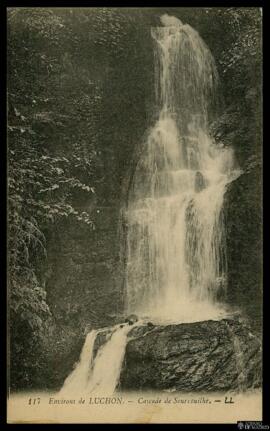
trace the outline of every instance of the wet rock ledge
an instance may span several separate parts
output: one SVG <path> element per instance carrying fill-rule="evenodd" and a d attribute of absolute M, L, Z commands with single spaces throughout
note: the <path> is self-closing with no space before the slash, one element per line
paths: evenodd
<path fill-rule="evenodd" d="M 212 391 L 243 390 L 261 387 L 261 340 L 252 333 L 248 325 L 238 320 L 225 319 L 218 321 L 208 321 L 184 324 L 164 326 L 149 326 L 135 327 L 130 332 L 119 384 L 121 390 L 166 390 L 187 392 L 192 391 Z"/>

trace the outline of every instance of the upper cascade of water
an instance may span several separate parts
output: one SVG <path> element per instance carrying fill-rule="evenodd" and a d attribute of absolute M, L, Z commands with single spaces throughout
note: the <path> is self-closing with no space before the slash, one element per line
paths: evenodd
<path fill-rule="evenodd" d="M 151 29 L 155 53 L 155 73 L 156 99 L 159 115 L 157 122 L 149 131 L 142 155 L 136 167 L 130 191 L 126 216 L 128 228 L 127 235 L 126 298 L 127 311 L 163 320 L 190 321 L 216 317 L 222 314 L 216 303 L 226 290 L 226 250 L 224 238 L 224 223 L 222 210 L 223 198 L 228 183 L 235 177 L 236 173 L 232 149 L 217 144 L 211 137 L 209 131 L 209 112 L 214 95 L 218 78 L 214 59 L 208 48 L 197 32 L 187 24 L 183 24 L 176 18 L 165 15 L 161 17 L 162 27 L 156 27 Z"/>
<path fill-rule="evenodd" d="M 165 26 L 181 27 L 183 25 L 181 21 L 177 18 L 173 16 L 169 16 L 168 14 L 165 14 L 160 17 L 160 19 L 161 23 Z"/>
<path fill-rule="evenodd" d="M 187 121 L 186 116 L 195 115 L 200 118 L 203 125 L 206 125 L 208 113 L 208 106 L 214 96 L 216 85 L 218 81 L 218 76 L 214 59 L 208 48 L 197 32 L 189 24 L 183 24 L 177 18 L 164 15 L 160 20 L 167 26 L 151 28 L 151 33 L 153 38 L 156 43 L 155 50 L 156 63 L 155 67 L 156 71 L 156 96 L 160 106 L 161 114 L 172 113 L 178 113 L 177 119 L 184 125 Z"/>

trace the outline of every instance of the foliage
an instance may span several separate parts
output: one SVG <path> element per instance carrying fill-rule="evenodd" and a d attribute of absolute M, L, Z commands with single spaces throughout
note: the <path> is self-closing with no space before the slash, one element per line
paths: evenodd
<path fill-rule="evenodd" d="M 77 136 L 82 142 L 67 138 L 66 130 L 76 122 L 77 118 L 70 118 L 62 107 L 63 95 L 59 98 L 59 69 L 61 65 L 57 53 L 61 47 L 61 31 L 64 27 L 59 17 L 49 10 L 31 9 L 16 9 L 9 12 L 8 79 L 8 252 L 10 319 L 12 327 L 11 350 L 11 360 L 16 362 L 22 361 L 22 348 L 32 351 L 47 335 L 51 314 L 46 298 L 45 281 L 41 269 L 46 266 L 46 232 L 63 219 L 73 219 L 94 228 L 93 222 L 88 211 L 77 205 L 77 195 L 84 196 L 85 202 L 95 196 L 95 188 L 92 183 L 93 173 L 94 145 L 90 143 L 88 152 L 85 151 L 85 136 Z M 90 94 L 78 100 L 72 96 L 65 97 L 66 105 L 72 104 L 74 114 L 80 109 L 99 104 L 95 99 L 89 100 Z M 26 373 L 22 378 L 26 385 L 30 376 Z M 91 88 L 92 95 L 97 90 Z M 60 142 L 60 152 L 56 141 Z"/>
<path fill-rule="evenodd" d="M 261 13 L 259 8 L 228 8 L 218 13 L 227 24 L 223 37 L 222 43 L 216 56 L 222 86 L 223 106 L 218 118 L 212 126 L 216 139 L 221 141 L 226 145 L 233 146 L 239 164 L 246 172 L 252 168 L 261 168 L 261 128 L 262 102 L 261 98 L 262 60 Z"/>

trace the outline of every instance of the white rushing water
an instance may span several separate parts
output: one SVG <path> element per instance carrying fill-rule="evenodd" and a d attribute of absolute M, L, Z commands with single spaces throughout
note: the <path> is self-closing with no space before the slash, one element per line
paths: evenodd
<path fill-rule="evenodd" d="M 93 330 L 87 334 L 86 338 L 80 357 L 79 361 L 74 369 L 71 373 L 66 379 L 62 388 L 58 395 L 63 395 L 71 393 L 77 393 L 84 392 L 86 389 L 88 380 L 92 365 L 93 357 L 93 353 L 94 345 L 98 332 L 97 330 Z"/>
<path fill-rule="evenodd" d="M 108 396 L 113 394 L 117 386 L 119 380 L 126 347 L 128 332 L 136 325 L 121 324 L 111 328 L 108 334 L 108 338 L 103 345 L 99 349 L 93 361 L 93 354 L 96 337 L 100 332 L 109 330 L 109 328 L 102 330 L 94 330 L 87 334 L 86 339 L 80 357 L 78 364 L 65 381 L 63 386 L 59 393 L 60 397 L 70 394 L 100 394 Z"/>
<path fill-rule="evenodd" d="M 116 389 L 119 379 L 126 348 L 127 338 L 128 333 L 134 326 L 126 325 L 122 327 L 120 325 L 116 328 L 111 337 L 99 350 L 94 363 L 93 370 L 87 385 L 87 391 L 91 393 L 100 394 L 112 395 Z"/>
<path fill-rule="evenodd" d="M 218 304 L 218 299 L 226 289 L 226 254 L 224 238 L 224 223 L 222 210 L 223 198 L 227 184 L 237 175 L 234 165 L 232 150 L 216 143 L 210 136 L 208 128 L 208 113 L 217 82 L 217 73 L 214 60 L 209 50 L 196 31 L 188 25 L 184 25 L 176 18 L 165 15 L 160 19 L 164 27 L 151 28 L 155 52 L 156 72 L 156 98 L 159 109 L 159 118 L 148 134 L 141 157 L 137 165 L 129 194 L 128 207 L 125 215 L 128 228 L 127 234 L 126 305 L 127 312 L 165 321 L 189 322 L 221 317 L 225 311 Z"/>

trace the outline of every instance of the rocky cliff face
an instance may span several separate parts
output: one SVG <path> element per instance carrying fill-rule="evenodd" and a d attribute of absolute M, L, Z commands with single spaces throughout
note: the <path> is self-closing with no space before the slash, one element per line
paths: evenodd
<path fill-rule="evenodd" d="M 241 307 L 242 311 L 252 319 L 254 326 L 259 329 L 261 324 L 262 304 L 262 214 L 261 175 L 259 167 L 255 167 L 245 171 L 239 178 L 229 185 L 225 198 L 224 206 L 224 210 L 226 221 L 226 235 L 228 267 L 228 282 L 227 301 L 231 304 Z"/>
<path fill-rule="evenodd" d="M 130 340 L 127 345 L 125 359 L 120 380 L 120 387 L 124 390 L 145 390 L 149 389 L 177 391 L 213 391 L 242 390 L 261 386 L 261 370 L 260 366 L 261 356 L 260 340 L 251 332 L 249 327 L 237 320 L 224 319 L 220 321 L 208 321 L 186 324 L 134 328 L 130 334 Z"/>

